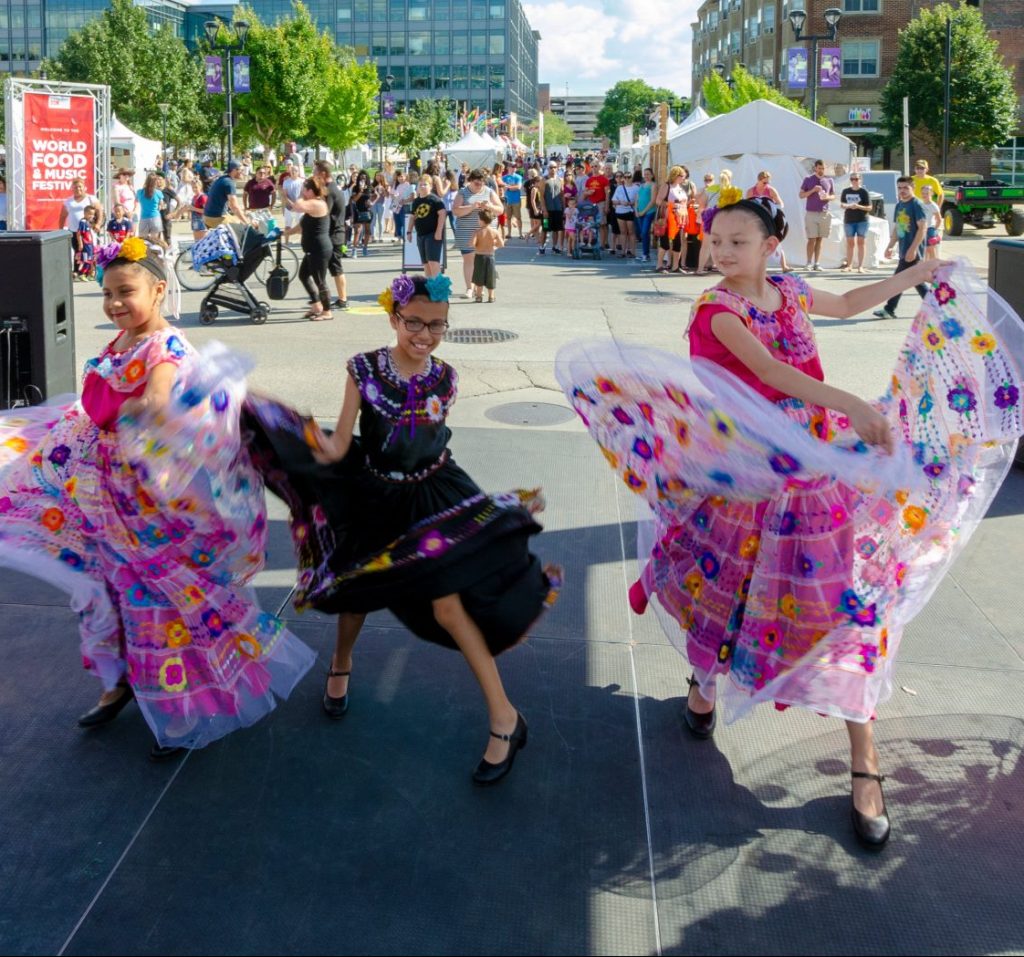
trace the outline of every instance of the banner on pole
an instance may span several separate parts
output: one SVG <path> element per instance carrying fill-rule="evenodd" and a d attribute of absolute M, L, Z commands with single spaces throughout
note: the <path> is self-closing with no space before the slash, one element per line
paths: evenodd
<path fill-rule="evenodd" d="M 788 51 L 788 68 L 787 73 L 789 88 L 806 88 L 808 77 L 808 62 L 806 49 L 802 47 L 790 47 Z"/>
<path fill-rule="evenodd" d="M 841 84 L 841 48 L 822 48 L 821 53 L 819 84 L 822 88 L 839 88 Z"/>
<path fill-rule="evenodd" d="M 633 124 L 622 126 L 619 127 L 619 150 L 627 150 L 633 145 Z"/>
<path fill-rule="evenodd" d="M 206 92 L 210 94 L 219 94 L 224 92 L 223 77 L 223 66 L 221 57 L 209 55 L 205 57 L 205 82 Z"/>
<path fill-rule="evenodd" d="M 384 119 L 394 119 L 396 116 L 396 100 L 394 95 L 389 93 L 384 93 L 382 102 L 383 108 L 382 114 Z"/>
<path fill-rule="evenodd" d="M 73 195 L 72 181 L 82 179 L 88 196 L 97 193 L 96 172 L 96 134 L 94 97 L 86 95 L 60 95 L 45 93 L 25 93 L 24 98 L 25 230 L 51 230 L 57 228 L 63 202 Z"/>
<path fill-rule="evenodd" d="M 236 93 L 250 93 L 250 57 L 246 55 L 240 55 L 232 57 L 233 65 L 233 91 Z"/>

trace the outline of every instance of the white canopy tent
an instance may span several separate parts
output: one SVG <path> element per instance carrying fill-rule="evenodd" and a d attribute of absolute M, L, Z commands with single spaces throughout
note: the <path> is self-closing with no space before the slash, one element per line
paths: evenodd
<path fill-rule="evenodd" d="M 154 170 L 163 147 L 159 141 L 151 140 L 133 132 L 112 114 L 109 129 L 111 164 L 114 169 L 123 168 L 134 169 L 134 187 L 139 190 L 144 186 L 147 170 Z"/>
<path fill-rule="evenodd" d="M 669 140 L 669 163 L 688 166 L 692 180 L 699 185 L 705 173 L 714 173 L 716 180 L 722 169 L 731 169 L 733 185 L 745 191 L 756 183 L 758 173 L 763 170 L 771 173 L 771 184 L 778 192 L 785 206 L 790 229 L 784 248 L 791 264 L 802 264 L 806 260 L 804 216 L 805 201 L 799 198 L 801 183 L 810 172 L 813 160 L 822 159 L 834 180 L 837 195 L 846 182 L 855 154 L 855 147 L 850 139 L 791 111 L 765 100 L 758 100 L 725 114 L 709 118 L 677 131 Z M 823 244 L 822 265 L 839 265 L 845 254 L 838 201 L 833 201 L 833 235 Z M 877 245 L 878 221 L 873 221 L 868 252 L 870 262 L 877 263 Z"/>
<path fill-rule="evenodd" d="M 501 150 L 496 143 L 489 142 L 478 132 L 472 130 L 460 140 L 449 147 L 447 151 L 449 169 L 458 169 L 462 163 L 467 163 L 470 168 L 482 167 L 490 170 L 499 158 Z"/>

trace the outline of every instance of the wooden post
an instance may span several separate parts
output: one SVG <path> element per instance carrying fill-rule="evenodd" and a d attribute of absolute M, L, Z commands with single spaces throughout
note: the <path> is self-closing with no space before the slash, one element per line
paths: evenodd
<path fill-rule="evenodd" d="M 660 185 L 666 181 L 669 167 L 668 136 L 668 128 L 669 106 L 664 102 L 659 105 L 658 116 L 658 142 L 652 145 L 650 150 L 651 160 L 651 166 L 654 173 L 655 182 Z"/>

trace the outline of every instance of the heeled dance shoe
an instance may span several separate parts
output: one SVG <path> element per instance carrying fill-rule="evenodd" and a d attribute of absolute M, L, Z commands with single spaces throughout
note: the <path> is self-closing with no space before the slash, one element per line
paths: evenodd
<path fill-rule="evenodd" d="M 506 757 L 501 763 L 493 764 L 485 759 L 481 760 L 472 776 L 473 783 L 478 786 L 489 786 L 495 784 L 508 775 L 512 767 L 517 751 L 525 748 L 527 743 L 528 727 L 522 715 L 517 712 L 517 722 L 512 734 L 500 734 L 490 730 L 491 736 L 509 743 L 509 749 Z"/>
<path fill-rule="evenodd" d="M 885 804 L 883 792 L 882 797 L 882 813 L 877 816 L 865 815 L 856 808 L 851 793 L 851 814 L 853 829 L 860 844 L 867 849 L 876 851 L 881 849 L 888 842 L 891 832 L 891 825 Z M 885 779 L 884 775 L 856 771 L 852 771 L 850 777 L 877 781 L 882 792 L 882 783 Z"/>
<path fill-rule="evenodd" d="M 698 713 L 691 710 L 688 695 L 683 714 L 685 724 L 692 735 L 696 738 L 702 740 L 708 739 L 713 735 L 717 721 L 716 710 L 714 706 L 709 713 Z M 697 686 L 699 691 L 699 684 L 692 674 L 687 680 L 689 688 Z"/>
<path fill-rule="evenodd" d="M 325 688 L 323 699 L 323 709 L 329 717 L 335 720 L 343 718 L 347 712 L 349 705 L 349 695 L 348 690 L 342 697 L 332 697 Z M 328 673 L 328 683 L 330 678 L 335 677 L 350 676 L 352 671 L 335 671 L 332 667 Z"/>
<path fill-rule="evenodd" d="M 156 742 L 152 747 L 149 753 L 149 759 L 154 762 L 160 762 L 168 760 L 182 753 L 186 750 L 184 747 L 176 746 L 163 746 Z"/>
<path fill-rule="evenodd" d="M 116 700 L 104 705 L 96 705 L 78 718 L 77 724 L 83 728 L 95 727 L 108 723 L 114 719 L 128 703 L 134 699 L 134 693 L 129 685 L 120 685 L 125 690 Z"/>

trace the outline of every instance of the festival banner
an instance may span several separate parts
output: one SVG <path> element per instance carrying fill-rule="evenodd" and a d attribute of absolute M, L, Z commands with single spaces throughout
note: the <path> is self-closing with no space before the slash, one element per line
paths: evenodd
<path fill-rule="evenodd" d="M 233 67 L 233 91 L 236 93 L 250 93 L 250 57 L 246 55 L 240 55 L 232 57 Z"/>
<path fill-rule="evenodd" d="M 822 88 L 839 88 L 841 84 L 841 48 L 822 48 L 821 53 L 819 84 Z"/>
<path fill-rule="evenodd" d="M 57 230 L 63 202 L 73 195 L 72 181 L 82 179 L 88 196 L 96 193 L 96 160 L 95 99 L 86 95 L 58 95 L 46 93 L 24 93 L 25 230 Z"/>
<path fill-rule="evenodd" d="M 223 79 L 223 66 L 221 57 L 209 55 L 205 57 L 205 82 L 206 92 L 210 94 L 219 94 L 224 92 Z"/>
<path fill-rule="evenodd" d="M 629 150 L 633 143 L 633 124 L 622 126 L 619 127 L 619 151 Z"/>
<path fill-rule="evenodd" d="M 396 116 L 396 100 L 394 95 L 389 93 L 384 93 L 382 101 L 384 119 L 394 119 Z"/>
<path fill-rule="evenodd" d="M 808 77 L 808 61 L 806 48 L 801 47 L 790 47 L 788 51 L 788 87 L 793 88 L 806 88 Z"/>

